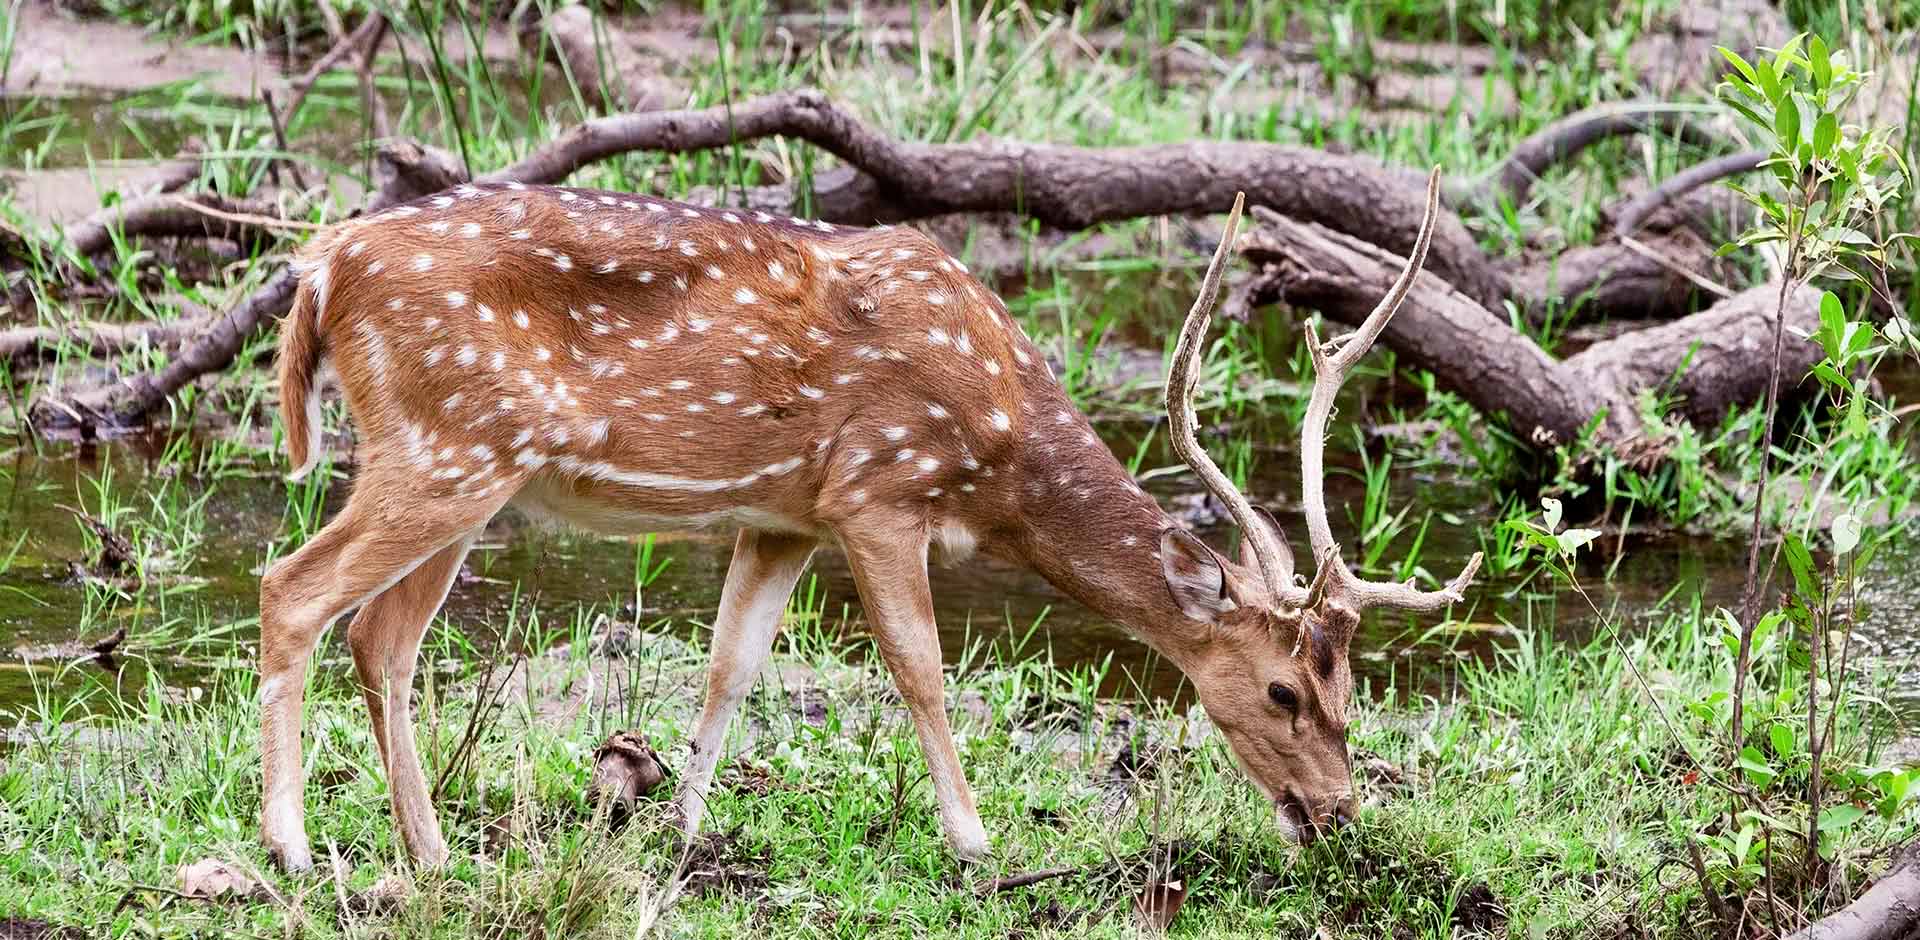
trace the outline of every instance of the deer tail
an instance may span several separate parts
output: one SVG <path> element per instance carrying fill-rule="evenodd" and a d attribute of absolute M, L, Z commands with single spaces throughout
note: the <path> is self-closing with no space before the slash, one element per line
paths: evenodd
<path fill-rule="evenodd" d="M 290 265 L 299 282 L 291 309 L 281 326 L 278 350 L 279 399 L 289 459 L 294 468 L 288 478 L 296 481 L 306 476 L 318 462 L 322 451 L 321 432 L 320 391 L 316 378 L 326 351 L 321 321 L 324 314 L 332 262 L 331 240 L 314 240 Z"/>

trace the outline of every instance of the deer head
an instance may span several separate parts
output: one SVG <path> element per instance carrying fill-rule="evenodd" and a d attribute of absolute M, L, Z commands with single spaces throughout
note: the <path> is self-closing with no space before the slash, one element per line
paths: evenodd
<path fill-rule="evenodd" d="M 1347 732 L 1352 682 L 1347 652 L 1363 612 L 1374 607 L 1427 612 L 1458 602 L 1481 562 L 1479 553 L 1441 590 L 1422 591 L 1413 584 L 1365 581 L 1349 571 L 1332 536 L 1324 492 L 1324 440 L 1335 397 L 1352 367 L 1369 349 L 1407 293 L 1424 260 L 1437 215 L 1438 169 L 1429 179 L 1425 214 L 1413 249 L 1395 285 L 1356 331 L 1323 344 L 1310 321 L 1305 329 L 1315 375 L 1301 434 L 1302 502 L 1315 563 L 1311 579 L 1298 578 L 1289 542 L 1277 522 L 1240 493 L 1199 446 L 1193 396 L 1224 263 L 1235 237 L 1243 200 L 1238 196 L 1199 293 L 1180 334 L 1165 392 L 1174 449 L 1229 511 L 1242 534 L 1238 559 L 1229 562 L 1184 530 L 1169 529 L 1162 533 L 1160 557 L 1168 588 L 1183 615 L 1201 626 L 1208 641 L 1194 648 L 1183 665 L 1209 715 L 1259 789 L 1274 802 L 1277 822 L 1288 836 L 1305 841 L 1354 817 Z"/>

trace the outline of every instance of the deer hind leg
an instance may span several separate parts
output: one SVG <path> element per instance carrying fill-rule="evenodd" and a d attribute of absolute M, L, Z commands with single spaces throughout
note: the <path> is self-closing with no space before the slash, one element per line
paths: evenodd
<path fill-rule="evenodd" d="M 931 778 L 943 830 L 954 852 L 965 862 L 984 859 L 991 848 L 954 746 L 946 713 L 942 661 L 927 573 L 928 536 L 923 521 L 911 519 L 881 520 L 862 518 L 857 525 L 841 525 L 839 533 L 880 653 L 911 715 Z"/>
<path fill-rule="evenodd" d="M 447 850 L 415 748 L 410 694 L 420 645 L 436 611 L 440 608 L 471 545 L 471 537 L 463 537 L 438 552 L 364 606 L 349 624 L 347 639 L 387 776 L 391 808 L 403 843 L 416 864 L 433 867 L 445 861 Z"/>
<path fill-rule="evenodd" d="M 683 832 L 689 840 L 698 834 L 705 808 L 705 799 L 722 750 L 727 726 L 767 660 L 785 606 L 816 545 L 814 538 L 748 530 L 740 531 L 714 623 L 706 696 L 692 745 L 692 760 L 678 801 Z"/>
<path fill-rule="evenodd" d="M 303 805 L 302 714 L 306 666 L 323 633 L 340 615 L 386 590 L 444 549 L 485 524 L 511 491 L 479 499 L 444 499 L 433 493 L 420 493 L 407 473 L 383 474 L 364 472 L 344 510 L 306 545 L 268 570 L 261 582 L 260 651 L 263 792 L 261 837 L 277 863 L 288 872 L 310 868 L 311 854 L 305 830 Z"/>

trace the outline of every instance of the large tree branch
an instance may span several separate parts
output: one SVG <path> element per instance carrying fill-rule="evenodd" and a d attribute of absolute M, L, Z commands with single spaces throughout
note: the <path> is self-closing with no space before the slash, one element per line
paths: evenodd
<path fill-rule="evenodd" d="M 1598 105 L 1557 120 L 1522 141 L 1490 175 L 1486 184 L 1455 195 L 1457 202 L 1506 197 L 1516 204 L 1526 200 L 1534 183 L 1552 166 L 1569 159 L 1591 146 L 1609 138 L 1657 130 L 1676 136 L 1699 147 L 1712 147 L 1714 140 L 1688 120 L 1698 112 L 1662 101 L 1631 101 Z"/>
<path fill-rule="evenodd" d="M 1218 141 L 1106 149 L 995 141 L 935 145 L 898 141 L 870 127 L 813 90 L 763 96 L 727 107 L 618 115 L 585 121 L 510 166 L 479 176 L 482 182 L 556 183 L 591 163 L 635 151 L 682 153 L 774 136 L 803 139 L 833 153 L 847 165 L 817 176 L 811 198 L 814 216 L 857 225 L 969 212 L 1020 212 L 1059 229 L 1079 229 L 1122 218 L 1221 211 L 1243 190 L 1254 204 L 1335 231 L 1396 256 L 1412 247 L 1422 206 L 1407 173 L 1365 158 L 1264 143 Z M 206 371 L 223 367 L 255 328 L 288 309 L 292 284 L 278 276 L 228 314 L 158 374 L 137 376 L 119 386 L 81 394 L 71 404 L 39 410 L 51 426 L 79 423 L 120 427 L 138 422 L 174 390 Z M 1444 211 L 1434 234 L 1428 269 L 1465 301 L 1462 310 L 1498 309 L 1514 289 L 1476 245 L 1457 216 Z M 385 183 L 367 209 L 396 204 L 465 181 L 461 167 L 446 155 L 401 141 L 381 151 Z M 1590 139 L 1650 120 L 1644 107 L 1619 116 L 1581 119 L 1530 150 L 1558 156 Z M 801 197 L 785 187 L 761 187 L 731 194 L 695 193 L 789 214 Z M 1619 303 L 1670 302 L 1671 289 L 1656 295 L 1644 290 Z M 1312 293 L 1317 282 L 1303 270 L 1291 290 Z M 1477 326 L 1461 318 L 1459 339 L 1481 334 Z M 1539 417 L 1566 417 L 1569 408 L 1553 406 Z M 1520 155 L 1516 159 L 1530 167 L 1545 158 Z M 1546 302 L 1540 298 L 1519 297 L 1523 307 Z M 1570 430 L 1561 423 L 1547 428 L 1557 435 Z"/>
<path fill-rule="evenodd" d="M 254 219 L 278 217 L 280 211 L 270 203 L 248 200 L 239 200 L 212 193 L 179 194 L 160 193 L 127 200 L 100 210 L 66 231 L 68 243 L 75 253 L 83 257 L 99 254 L 112 248 L 116 234 L 125 238 L 148 237 L 182 237 L 226 239 L 250 249 L 269 245 L 279 237 L 278 229 Z"/>
<path fill-rule="evenodd" d="M 1661 208 L 1704 186 L 1728 177 L 1754 171 L 1765 161 L 1768 155 L 1766 151 L 1750 150 L 1715 158 L 1693 166 L 1670 177 L 1657 186 L 1609 211 L 1612 229 L 1619 233 L 1632 233 Z"/>
<path fill-rule="evenodd" d="M 1529 441 L 1570 440 L 1606 400 L 1593 389 L 1563 382 L 1557 362 L 1500 318 L 1435 275 L 1423 273 L 1415 282 L 1398 316 L 1388 323 L 1381 341 L 1416 367 L 1428 369 L 1485 415 L 1504 414 L 1507 425 Z M 1351 326 L 1359 324 L 1389 287 L 1404 261 L 1389 251 L 1343 233 L 1256 207 L 1254 214 L 1263 224 L 1242 238 L 1241 251 L 1260 271 L 1247 285 L 1249 307 L 1276 301 L 1321 311 L 1332 320 Z"/>
<path fill-rule="evenodd" d="M 867 224 L 961 212 L 1016 211 L 1061 229 L 1083 229 L 1103 222 L 1154 215 L 1223 212 L 1241 190 L 1250 202 L 1358 234 L 1396 251 L 1411 250 L 1420 216 L 1419 190 L 1403 174 L 1370 159 L 1273 144 L 1215 140 L 1139 147 L 1092 148 L 998 141 L 957 144 L 901 142 L 876 131 L 813 90 L 754 98 L 727 108 L 617 115 L 583 122 L 528 157 L 480 180 L 558 181 L 589 164 L 635 150 L 674 153 L 709 149 L 776 135 L 801 139 L 825 149 L 873 179 L 874 188 L 852 187 L 869 198 L 816 200 L 816 215 L 836 223 Z M 1505 288 L 1458 219 L 1448 213 L 1435 232 L 1430 267 L 1479 301 L 1495 303 Z"/>
<path fill-rule="evenodd" d="M 1641 435 L 1637 399 L 1644 391 L 1665 390 L 1677 394 L 1684 416 L 1708 422 L 1765 391 L 1769 351 L 1755 347 L 1768 335 L 1779 285 L 1760 285 L 1739 293 L 1698 314 L 1602 342 L 1564 361 L 1556 361 L 1506 321 L 1434 277 L 1423 276 L 1383 335 L 1384 343 L 1418 367 L 1432 371 L 1442 384 L 1537 447 L 1569 442 L 1604 409 L 1601 439 L 1608 443 L 1632 446 Z M 1242 239 L 1242 253 L 1261 270 L 1243 288 L 1251 305 L 1275 300 L 1320 311 L 1333 320 L 1356 325 L 1388 287 L 1402 262 L 1388 251 L 1325 227 L 1255 209 L 1265 224 Z M 1817 325 L 1817 293 L 1805 288 L 1789 296 L 1787 328 L 1806 331 Z M 1783 375 L 1802 376 L 1820 351 L 1809 341 L 1789 343 Z"/>

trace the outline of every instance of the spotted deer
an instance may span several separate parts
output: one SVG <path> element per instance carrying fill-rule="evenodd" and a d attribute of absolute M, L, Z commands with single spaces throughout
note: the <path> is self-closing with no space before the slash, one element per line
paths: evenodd
<path fill-rule="evenodd" d="M 302 710 L 305 667 L 325 629 L 357 607 L 346 635 L 387 774 L 395 823 L 412 858 L 431 866 L 448 855 L 415 749 L 408 698 L 420 642 L 477 533 L 503 506 L 613 535 L 722 526 L 739 529 L 713 626 L 707 687 L 677 808 L 690 837 L 697 830 L 729 722 L 766 661 L 790 593 L 819 543 L 834 542 L 848 559 L 874 640 L 918 731 L 946 839 L 964 861 L 986 856 L 990 845 L 950 735 L 927 569 L 930 554 L 958 560 L 977 550 L 1032 568 L 1069 596 L 1130 629 L 1180 669 L 1289 836 L 1305 839 L 1354 815 L 1347 748 L 1348 647 L 1361 611 L 1373 605 L 1434 612 L 1459 599 L 1479 560 L 1438 591 L 1363 581 L 1348 572 L 1330 532 L 1321 484 L 1323 438 L 1335 393 L 1402 299 L 1424 258 L 1436 209 L 1432 184 L 1417 244 L 1391 293 L 1354 336 L 1323 345 L 1308 327 L 1316 374 L 1303 432 L 1304 500 L 1317 573 L 1299 580 L 1282 530 L 1235 489 L 1197 444 L 1193 396 L 1215 296 L 1241 211 L 1238 200 L 1178 342 L 1166 395 L 1177 450 L 1228 508 L 1244 535 L 1237 561 L 1221 557 L 1167 515 L 1102 444 L 1003 304 L 928 236 L 907 228 L 858 229 L 620 193 L 512 184 L 471 185 L 330 227 L 296 258 L 301 284 L 280 340 L 280 393 L 289 453 L 301 475 L 320 459 L 317 370 L 329 358 L 360 435 L 355 485 L 343 510 L 307 544 L 266 571 L 261 588 L 263 839 L 282 867 L 311 865 L 303 816 Z"/>

